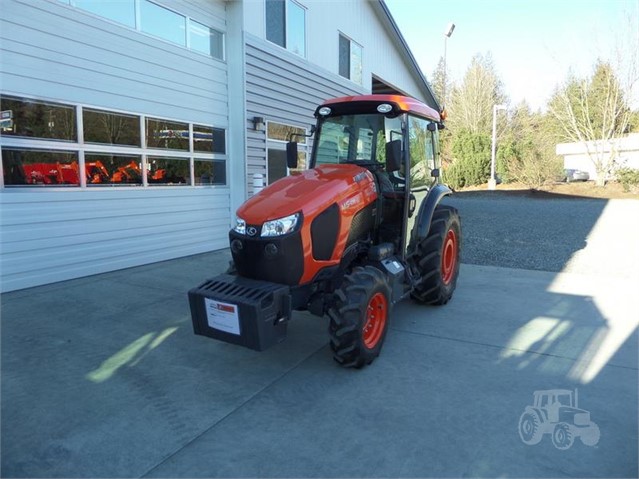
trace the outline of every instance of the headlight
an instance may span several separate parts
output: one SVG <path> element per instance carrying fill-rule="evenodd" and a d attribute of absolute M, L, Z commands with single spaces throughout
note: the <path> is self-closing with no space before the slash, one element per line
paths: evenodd
<path fill-rule="evenodd" d="M 287 234 L 293 231 L 298 223 L 299 217 L 299 213 L 282 218 L 266 222 L 263 225 L 261 235 L 263 237 L 268 237 L 279 236 Z"/>
<path fill-rule="evenodd" d="M 238 217 L 236 217 L 236 224 L 233 229 L 235 231 L 240 234 L 245 235 L 246 233 L 246 222 L 242 219 Z"/>

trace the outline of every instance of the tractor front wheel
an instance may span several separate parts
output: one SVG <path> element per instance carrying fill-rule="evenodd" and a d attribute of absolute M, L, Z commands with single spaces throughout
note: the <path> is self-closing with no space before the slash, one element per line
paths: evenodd
<path fill-rule="evenodd" d="M 335 301 L 328 311 L 330 322 L 329 328 L 331 348 L 333 352 L 334 359 L 344 367 L 351 367 L 360 368 L 372 362 L 379 354 L 386 334 L 391 304 L 390 299 L 390 289 L 383 273 L 376 268 L 368 266 L 355 268 L 351 274 L 345 276 L 342 286 L 335 292 Z"/>
<path fill-rule="evenodd" d="M 438 205 L 434 212 L 428 236 L 419 240 L 411 255 L 412 263 L 421 277 L 412 294 L 413 299 L 426 304 L 439 305 L 446 304 L 450 299 L 455 289 L 459 270 L 459 260 L 461 248 L 461 223 L 458 212 L 455 208 L 443 205 Z"/>
<path fill-rule="evenodd" d="M 571 426 L 564 422 L 556 424 L 556 425 L 552 434 L 552 441 L 556 448 L 563 450 L 569 449 L 573 445 L 574 439 L 574 435 Z"/>

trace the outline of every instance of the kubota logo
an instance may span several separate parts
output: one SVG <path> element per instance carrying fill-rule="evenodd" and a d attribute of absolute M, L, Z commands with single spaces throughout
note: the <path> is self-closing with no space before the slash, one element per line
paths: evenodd
<path fill-rule="evenodd" d="M 218 303 L 217 305 L 217 309 L 221 311 L 229 313 L 233 313 L 235 312 L 235 308 L 233 306 L 229 305 L 222 304 Z"/>
<path fill-rule="evenodd" d="M 545 434 L 550 434 L 554 446 L 561 450 L 569 449 L 573 445 L 575 437 L 579 437 L 582 443 L 587 446 L 595 446 L 600 440 L 600 430 L 596 423 L 591 421 L 589 411 L 578 408 L 578 391 L 556 389 L 534 391 L 534 402 L 532 406 L 527 405 L 519 421 L 519 434 L 522 441 L 528 445 L 534 445 L 539 443 Z"/>

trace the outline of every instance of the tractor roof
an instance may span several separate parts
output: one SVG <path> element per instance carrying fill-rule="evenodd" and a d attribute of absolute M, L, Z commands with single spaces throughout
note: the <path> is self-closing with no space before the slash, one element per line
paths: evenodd
<path fill-rule="evenodd" d="M 390 103 L 396 113 L 405 112 L 413 113 L 426 118 L 439 122 L 441 121 L 440 115 L 437 111 L 416 99 L 410 97 L 397 95 L 362 95 L 360 96 L 348 96 L 327 100 L 320 106 L 344 106 L 348 105 L 347 112 L 352 113 L 356 112 L 358 104 L 361 104 L 362 112 L 368 112 L 371 107 L 376 108 L 377 105 L 384 103 Z"/>
<path fill-rule="evenodd" d="M 552 390 L 543 390 L 535 391 L 535 395 L 552 394 L 572 394 L 573 392 L 572 390 L 560 389 L 554 389 Z"/>

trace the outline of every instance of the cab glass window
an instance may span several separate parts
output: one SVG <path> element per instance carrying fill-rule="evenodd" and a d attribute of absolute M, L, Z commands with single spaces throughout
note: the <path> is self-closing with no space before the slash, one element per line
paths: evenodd
<path fill-rule="evenodd" d="M 435 167 L 435 155 L 433 139 L 433 134 L 428 129 L 428 125 L 430 121 L 424 119 L 410 116 L 409 119 L 409 142 L 411 165 L 410 169 L 411 179 L 411 183 L 413 187 L 428 186 L 433 182 L 431 172 Z"/>

